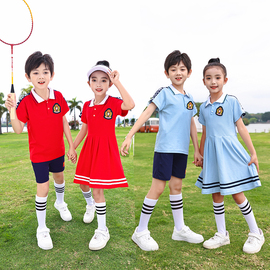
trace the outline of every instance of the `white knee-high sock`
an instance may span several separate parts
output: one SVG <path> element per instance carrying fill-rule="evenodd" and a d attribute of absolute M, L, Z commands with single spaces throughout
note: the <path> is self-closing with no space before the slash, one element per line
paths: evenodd
<path fill-rule="evenodd" d="M 148 225 L 151 215 L 158 200 L 155 200 L 149 199 L 145 197 L 142 208 L 141 213 L 139 224 L 137 228 L 137 232 L 140 232 L 146 230 L 144 229 L 148 229 Z"/>
<path fill-rule="evenodd" d="M 61 184 L 57 184 L 55 181 L 54 184 L 56 195 L 56 200 L 57 204 L 62 204 L 64 201 L 64 197 L 65 185 L 65 181 Z"/>
<path fill-rule="evenodd" d="M 38 229 L 41 229 L 39 230 L 46 228 L 46 215 L 47 197 L 38 197 L 36 194 L 35 202 L 36 212 L 38 224 Z"/>
<path fill-rule="evenodd" d="M 238 205 L 245 219 L 248 224 L 250 232 L 253 233 L 260 234 L 255 218 L 251 207 L 248 200 L 246 199 L 242 204 Z"/>
<path fill-rule="evenodd" d="M 185 224 L 184 225 L 183 208 L 182 192 L 181 194 L 175 195 L 169 195 L 170 199 L 170 202 L 173 216 L 174 220 L 175 227 L 177 231 L 179 231 L 183 228 Z"/>
<path fill-rule="evenodd" d="M 96 203 L 95 205 L 97 218 L 98 224 L 98 230 L 100 230 L 107 231 L 106 222 L 106 202 L 101 202 L 103 203 Z"/>
<path fill-rule="evenodd" d="M 93 205 L 95 203 L 93 198 L 92 195 L 91 189 L 87 192 L 82 191 L 84 197 L 86 201 L 87 205 Z"/>
<path fill-rule="evenodd" d="M 225 217 L 225 213 L 224 202 L 220 203 L 217 203 L 213 202 L 213 206 L 215 217 L 217 229 L 220 234 L 226 235 L 226 228 Z"/>

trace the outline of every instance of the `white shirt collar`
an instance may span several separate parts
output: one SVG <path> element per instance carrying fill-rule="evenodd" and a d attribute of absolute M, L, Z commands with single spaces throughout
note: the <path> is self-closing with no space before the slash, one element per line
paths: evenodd
<path fill-rule="evenodd" d="M 44 101 L 44 99 L 39 96 L 34 90 L 36 89 L 34 88 L 32 88 L 31 92 L 38 103 L 40 103 Z M 49 99 L 55 99 L 54 90 L 52 88 L 48 87 L 49 91 Z"/>
<path fill-rule="evenodd" d="M 215 103 L 223 103 L 226 97 L 226 95 L 224 92 L 221 97 L 216 101 L 213 103 L 217 102 Z M 211 96 L 210 98 L 210 94 L 209 96 L 206 103 L 205 107 L 209 105 L 210 104 L 212 104 L 210 100 Z"/>
<path fill-rule="evenodd" d="M 106 95 L 104 99 L 98 104 L 96 105 L 104 105 L 107 100 L 109 96 L 110 95 Z M 92 99 L 89 105 L 89 107 L 91 107 L 95 106 L 94 101 L 94 99 Z"/>
<path fill-rule="evenodd" d="M 183 93 L 180 93 L 171 83 L 170 87 L 174 93 L 176 95 L 181 94 Z M 185 92 L 185 96 L 186 94 L 189 98 L 189 94 L 184 90 Z"/>

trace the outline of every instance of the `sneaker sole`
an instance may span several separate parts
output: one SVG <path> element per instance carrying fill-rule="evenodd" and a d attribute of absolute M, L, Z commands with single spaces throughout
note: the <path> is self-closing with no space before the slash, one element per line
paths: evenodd
<path fill-rule="evenodd" d="M 110 236 L 107 241 L 101 246 L 97 247 L 91 247 L 89 243 L 89 249 L 94 251 L 103 249 L 106 245 L 110 238 Z"/>
<path fill-rule="evenodd" d="M 181 237 L 172 235 L 172 239 L 178 241 L 184 241 L 189 243 L 198 244 L 203 242 L 204 240 L 203 238 L 199 240 L 190 240 L 186 238 Z"/>
<path fill-rule="evenodd" d="M 143 250 L 146 251 L 154 251 L 159 249 L 159 247 L 158 247 L 155 249 L 149 249 L 145 248 L 142 246 L 141 245 L 138 241 L 137 243 L 137 239 L 135 235 L 133 233 L 132 238 L 132 239 L 134 242 L 135 243 Z"/>
<path fill-rule="evenodd" d="M 59 210 L 54 203 L 55 210 L 56 209 L 60 214 L 60 216 L 62 220 L 67 222 L 72 220 L 72 217 L 70 213 L 70 217 L 66 219 L 65 219 L 61 216 L 61 212 Z"/>
<path fill-rule="evenodd" d="M 264 240 L 261 246 L 257 249 L 252 251 L 248 250 L 245 250 L 243 246 L 243 252 L 250 254 L 253 254 L 258 253 L 261 249 L 265 241 L 266 240 Z"/>
<path fill-rule="evenodd" d="M 83 222 L 87 224 L 91 223 L 94 219 L 94 217 L 90 220 L 83 219 Z"/>
<path fill-rule="evenodd" d="M 203 245 L 204 248 L 209 249 L 215 249 L 220 247 L 223 246 L 230 244 L 230 241 L 228 241 L 222 244 L 218 244 L 210 246 L 205 245 L 205 242 Z"/>
<path fill-rule="evenodd" d="M 46 247 L 44 247 L 38 244 L 39 248 L 43 249 L 44 250 L 49 250 L 53 248 L 53 245 Z"/>

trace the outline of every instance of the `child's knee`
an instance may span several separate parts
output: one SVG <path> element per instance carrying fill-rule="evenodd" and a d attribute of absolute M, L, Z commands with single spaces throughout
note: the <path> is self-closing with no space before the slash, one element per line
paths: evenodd
<path fill-rule="evenodd" d="M 103 189 L 93 189 L 93 195 L 95 202 L 100 203 L 100 202 L 104 202 L 104 200 L 105 202 L 104 193 Z"/>
<path fill-rule="evenodd" d="M 239 192 L 241 193 L 233 194 L 232 196 L 234 200 L 237 204 L 242 204 L 245 200 L 246 198 L 243 192 Z"/>
<path fill-rule="evenodd" d="M 90 189 L 91 188 L 87 185 L 80 184 L 80 187 L 83 192 L 88 192 Z"/>

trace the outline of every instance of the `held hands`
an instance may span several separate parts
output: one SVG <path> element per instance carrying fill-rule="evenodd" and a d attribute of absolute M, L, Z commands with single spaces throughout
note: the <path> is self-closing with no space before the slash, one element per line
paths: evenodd
<path fill-rule="evenodd" d="M 5 106 L 8 110 L 10 113 L 11 109 L 11 108 L 15 108 L 16 106 L 16 96 L 14 93 L 14 99 L 13 101 L 12 96 L 13 95 L 9 94 L 8 93 L 7 98 L 5 102 Z"/>
<path fill-rule="evenodd" d="M 196 167 L 200 167 L 203 168 L 203 158 L 199 152 L 195 152 L 194 155 L 194 161 L 192 162 Z"/>
<path fill-rule="evenodd" d="M 120 151 L 121 155 L 124 156 L 128 155 L 129 154 L 128 151 L 130 147 L 131 143 L 131 139 L 127 137 L 126 138 L 122 144 Z"/>
<path fill-rule="evenodd" d="M 70 148 L 67 154 L 68 160 L 72 162 L 74 165 L 77 161 L 77 154 L 74 148 L 72 149 Z"/>

